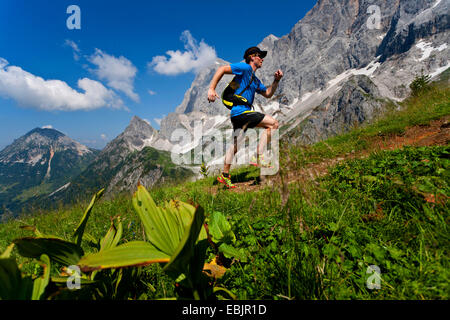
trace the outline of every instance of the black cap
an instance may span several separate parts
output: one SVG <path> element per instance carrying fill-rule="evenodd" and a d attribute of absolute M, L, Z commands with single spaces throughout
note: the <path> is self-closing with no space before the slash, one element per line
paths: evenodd
<path fill-rule="evenodd" d="M 254 54 L 258 53 L 261 58 L 263 58 L 267 55 L 267 51 L 263 51 L 261 50 L 257 47 L 251 47 L 246 50 L 244 55 L 244 59 L 247 59 L 247 57 L 253 54 Z"/>

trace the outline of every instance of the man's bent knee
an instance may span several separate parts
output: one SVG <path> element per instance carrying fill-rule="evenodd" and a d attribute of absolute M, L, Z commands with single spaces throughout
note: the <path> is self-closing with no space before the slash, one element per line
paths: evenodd
<path fill-rule="evenodd" d="M 278 129 L 279 128 L 279 124 L 278 120 L 275 120 L 274 118 L 274 123 L 272 127 L 272 129 Z"/>
<path fill-rule="evenodd" d="M 277 129 L 279 128 L 279 124 L 277 120 L 273 119 L 275 120 L 268 126 L 268 129 Z"/>
<path fill-rule="evenodd" d="M 265 115 L 264 119 L 261 122 L 257 127 L 262 127 L 268 129 L 278 129 L 278 125 L 279 125 L 277 120 L 268 115 Z"/>

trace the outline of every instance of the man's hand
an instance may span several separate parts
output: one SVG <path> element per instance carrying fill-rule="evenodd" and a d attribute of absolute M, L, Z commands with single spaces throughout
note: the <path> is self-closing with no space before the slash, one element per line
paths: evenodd
<path fill-rule="evenodd" d="M 220 98 L 217 94 L 215 90 L 210 88 L 208 91 L 208 101 L 210 102 L 214 102 L 216 98 Z"/>
<path fill-rule="evenodd" d="M 274 75 L 275 81 L 280 81 L 283 76 L 283 73 L 280 69 L 276 71 Z"/>
<path fill-rule="evenodd" d="M 279 81 L 280 81 L 283 76 L 283 73 L 280 68 L 275 72 L 274 76 L 274 80 L 272 84 L 268 87 L 266 91 L 260 94 L 267 98 L 271 98 L 274 94 L 278 86 Z"/>
<path fill-rule="evenodd" d="M 212 79 L 210 85 L 208 92 L 208 101 L 210 102 L 214 102 L 216 98 L 220 98 L 217 94 L 215 90 L 216 87 L 220 80 L 224 74 L 232 74 L 232 70 L 230 65 L 226 65 L 226 66 L 219 67 Z"/>

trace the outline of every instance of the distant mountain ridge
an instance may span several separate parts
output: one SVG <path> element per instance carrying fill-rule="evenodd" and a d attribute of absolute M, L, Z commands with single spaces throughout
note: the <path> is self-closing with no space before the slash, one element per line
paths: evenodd
<path fill-rule="evenodd" d="M 161 137 L 158 132 L 146 121 L 134 115 L 125 130 L 114 139 L 110 141 L 85 170 L 71 180 L 70 185 L 59 192 L 53 194 L 48 200 L 55 202 L 59 201 L 68 202 L 89 197 L 100 189 L 105 188 L 105 197 L 111 197 L 118 193 L 131 193 L 135 191 L 138 183 L 150 188 L 156 185 L 172 181 L 178 181 L 190 178 L 193 174 L 192 170 L 175 165 L 171 159 L 171 153 L 165 149 L 170 149 L 170 146 L 165 138 Z"/>
<path fill-rule="evenodd" d="M 85 146 L 77 142 L 55 129 L 43 128 L 35 128 L 16 140 L 0 152 L 0 214 L 4 211 L 16 211 L 27 201 L 52 192 L 66 184 L 69 179 L 78 174 L 95 158 L 99 151 Z"/>
<path fill-rule="evenodd" d="M 73 140 L 57 130 L 46 128 L 35 128 L 16 140 L 0 152 L 0 163 L 23 163 L 36 164 L 45 151 L 50 147 L 56 150 L 72 150 L 81 156 L 93 152 L 93 150 Z"/>

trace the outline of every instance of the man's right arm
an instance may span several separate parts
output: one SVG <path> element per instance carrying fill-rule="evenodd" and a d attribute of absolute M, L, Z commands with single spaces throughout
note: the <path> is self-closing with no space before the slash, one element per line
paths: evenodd
<path fill-rule="evenodd" d="M 210 85 L 208 92 L 208 101 L 210 102 L 214 102 L 216 98 L 220 98 L 217 94 L 215 90 L 217 86 L 217 85 L 225 73 L 226 74 L 233 74 L 232 70 L 230 65 L 225 66 L 219 67 L 212 79 Z"/>

